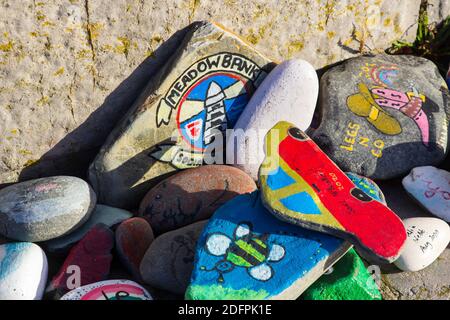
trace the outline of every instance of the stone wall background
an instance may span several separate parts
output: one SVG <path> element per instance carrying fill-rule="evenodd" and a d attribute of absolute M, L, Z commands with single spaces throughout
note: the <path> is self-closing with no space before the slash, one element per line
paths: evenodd
<path fill-rule="evenodd" d="M 396 39 L 411 40 L 415 37 L 420 0 L 349 0 L 345 1 L 323 0 L 212 1 L 200 0 L 135 1 L 111 0 L 90 0 L 32 1 L 0 0 L 0 184 L 42 176 L 61 174 L 85 175 L 85 170 L 110 131 L 131 105 L 157 68 L 165 61 L 182 37 L 186 27 L 195 20 L 214 20 L 240 35 L 268 56 L 278 61 L 293 57 L 306 59 L 319 68 L 362 53 L 383 51 Z M 432 0 L 432 21 L 438 21 L 450 13 L 447 0 Z"/>

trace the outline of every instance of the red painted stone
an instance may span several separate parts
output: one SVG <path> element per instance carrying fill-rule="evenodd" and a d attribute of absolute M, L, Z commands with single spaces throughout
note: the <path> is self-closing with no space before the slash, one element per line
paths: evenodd
<path fill-rule="evenodd" d="M 134 217 L 124 221 L 117 227 L 115 235 L 116 245 L 117 251 L 122 262 L 136 280 L 141 281 L 141 277 L 139 269 L 141 261 L 151 243 L 154 241 L 154 235 L 151 226 L 144 218 Z"/>
<path fill-rule="evenodd" d="M 55 291 L 59 294 L 63 294 L 75 288 L 73 287 L 69 288 L 67 287 L 78 283 L 75 279 L 77 272 L 74 268 L 78 267 L 80 279 L 79 285 L 82 286 L 107 279 L 110 269 L 112 258 L 111 251 L 114 245 L 114 234 L 106 225 L 98 224 L 91 229 L 70 251 L 62 266 L 50 283 L 47 289 L 47 292 Z"/>

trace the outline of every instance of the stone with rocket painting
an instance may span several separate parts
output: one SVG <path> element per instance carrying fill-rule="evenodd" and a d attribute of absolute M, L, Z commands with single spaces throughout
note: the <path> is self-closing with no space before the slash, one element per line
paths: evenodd
<path fill-rule="evenodd" d="M 89 217 L 96 204 L 96 196 L 89 184 L 79 178 L 68 176 L 54 176 L 26 181 L 12 185 L 0 190 L 0 234 L 14 240 L 35 242 L 53 239 L 71 232 L 81 226 Z"/>
<path fill-rule="evenodd" d="M 236 197 L 217 210 L 204 229 L 197 243 L 193 272 L 185 297 L 191 300 L 218 299 L 295 299 L 330 267 L 343 256 L 351 246 L 348 242 L 325 234 L 305 229 L 279 220 L 265 209 L 261 202 L 259 190 L 254 192 Z"/>
<path fill-rule="evenodd" d="M 253 93 L 273 66 L 271 61 L 238 37 L 214 23 L 206 22 L 199 22 L 193 24 L 179 47 L 157 74 L 152 77 L 147 87 L 123 120 L 113 131 L 90 167 L 89 178 L 99 197 L 99 202 L 109 205 L 123 208 L 136 206 L 150 188 L 176 170 L 196 167 L 204 163 L 224 163 L 223 149 L 225 144 L 223 138 L 225 130 L 233 128 L 237 120 Z"/>
<path fill-rule="evenodd" d="M 403 178 L 402 182 L 403 186 L 410 196 L 416 200 L 432 214 L 450 223 L 450 172 L 430 166 L 425 166 L 423 167 L 418 167 L 411 170 L 410 174 Z"/>
<path fill-rule="evenodd" d="M 280 219 L 310 229 L 327 233 L 346 239 L 354 244 L 362 255 L 374 262 L 392 262 L 399 256 L 406 239 L 405 229 L 399 217 L 383 203 L 376 200 L 370 196 L 341 171 L 327 156 L 304 132 L 287 122 L 280 122 L 267 133 L 265 141 L 265 150 L 266 156 L 259 172 L 262 200 L 266 208 Z"/>
<path fill-rule="evenodd" d="M 231 166 L 221 165 L 206 165 L 197 168 L 181 171 L 159 183 L 148 192 L 140 204 L 139 215 L 148 220 L 154 231 L 158 234 L 179 228 L 197 221 L 207 219 L 222 205 L 237 195 L 254 191 L 256 188 L 255 182 L 244 172 L 237 168 Z"/>
<path fill-rule="evenodd" d="M 147 290 L 134 281 L 118 279 L 119 280 L 107 280 L 93 283 L 82 286 L 71 291 L 62 296 L 59 300 L 125 300 L 123 301 L 132 300 L 153 300 L 151 295 L 147 291 Z"/>
<path fill-rule="evenodd" d="M 319 127 L 310 136 L 319 146 L 342 170 L 356 173 L 374 179 L 388 179 L 401 176 L 408 173 L 414 167 L 429 165 L 436 165 L 444 159 L 448 146 L 448 138 L 449 96 L 446 84 L 433 62 L 423 58 L 406 55 L 391 55 L 382 54 L 374 56 L 364 56 L 350 59 L 326 72 L 321 79 L 321 94 L 319 100 L 319 106 L 322 117 Z"/>

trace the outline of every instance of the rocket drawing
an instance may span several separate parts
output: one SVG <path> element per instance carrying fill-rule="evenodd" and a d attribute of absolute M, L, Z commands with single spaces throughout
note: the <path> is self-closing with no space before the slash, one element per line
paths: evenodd
<path fill-rule="evenodd" d="M 204 103 L 205 113 L 205 120 L 203 140 L 205 147 L 206 147 L 213 142 L 215 130 L 223 132 L 227 129 L 227 125 L 228 121 L 226 116 L 225 103 L 226 96 L 222 88 L 216 82 L 212 81 L 209 86 L 207 92 L 206 98 Z"/>

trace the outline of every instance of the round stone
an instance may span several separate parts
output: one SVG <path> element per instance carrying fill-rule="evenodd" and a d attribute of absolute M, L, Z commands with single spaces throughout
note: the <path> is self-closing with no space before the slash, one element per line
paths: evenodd
<path fill-rule="evenodd" d="M 43 295 L 47 278 L 48 268 L 47 259 L 45 253 L 38 245 L 27 242 L 14 242 L 0 245 L 0 300 L 40 300 Z"/>
<path fill-rule="evenodd" d="M 60 300 L 153 300 L 151 296 L 146 289 L 141 286 L 137 283 L 129 280 L 105 280 L 107 281 L 102 281 L 80 287 L 69 292 L 62 296 Z"/>
<path fill-rule="evenodd" d="M 445 82 L 434 63 L 426 59 L 407 55 L 394 55 L 381 54 L 374 56 L 364 56 L 348 60 L 326 72 L 321 79 L 321 92 L 319 105 L 322 118 L 319 127 L 313 132 L 311 137 L 328 156 L 343 170 L 353 172 L 374 179 L 389 179 L 407 174 L 412 168 L 427 165 L 435 165 L 444 160 L 448 145 L 448 92 Z"/>
<path fill-rule="evenodd" d="M 90 186 L 83 180 L 75 177 L 65 176 L 56 176 L 54 177 L 42 178 L 19 183 L 12 185 L 0 190 L 0 233 L 6 237 L 17 240 L 34 242 L 52 239 L 69 233 L 76 229 L 88 219 L 96 203 L 96 196 Z"/>
<path fill-rule="evenodd" d="M 215 211 L 218 208 L 232 198 L 240 194 L 251 192 L 256 189 L 255 182 L 247 174 L 240 170 L 231 166 L 219 165 L 208 165 L 197 168 L 183 171 L 176 174 L 161 182 L 149 191 L 140 204 L 139 215 L 147 219 L 157 235 L 167 231 L 173 230 L 197 221 L 209 218 Z"/>

